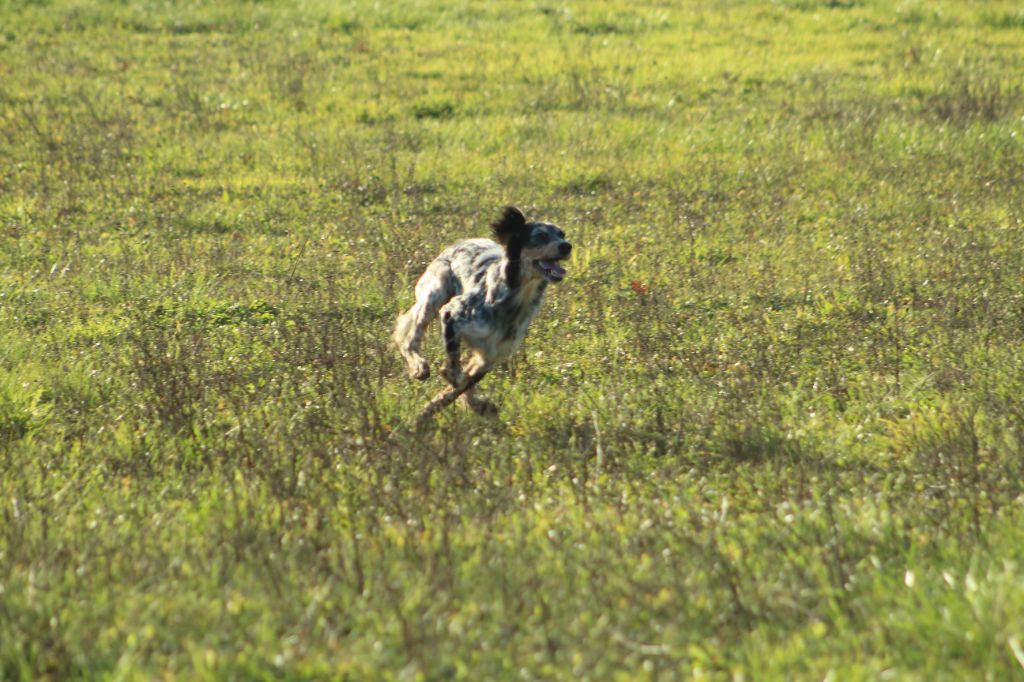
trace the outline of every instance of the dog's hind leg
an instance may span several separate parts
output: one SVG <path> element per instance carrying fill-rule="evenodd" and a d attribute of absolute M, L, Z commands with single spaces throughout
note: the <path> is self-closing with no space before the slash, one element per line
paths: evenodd
<path fill-rule="evenodd" d="M 459 400 L 464 405 L 480 416 L 495 417 L 499 411 L 497 406 L 491 401 L 476 394 L 476 385 L 467 388 Z M 491 365 L 479 356 L 475 356 L 467 365 L 463 372 L 468 376 L 480 375 L 481 377 L 489 371 Z"/>
<path fill-rule="evenodd" d="M 416 301 L 412 307 L 398 318 L 392 337 L 408 366 L 410 376 L 418 380 L 426 380 L 429 376 L 429 364 L 420 352 L 420 346 L 426 329 L 439 310 L 455 294 L 450 267 L 446 261 L 434 261 L 416 284 L 415 291 Z"/>

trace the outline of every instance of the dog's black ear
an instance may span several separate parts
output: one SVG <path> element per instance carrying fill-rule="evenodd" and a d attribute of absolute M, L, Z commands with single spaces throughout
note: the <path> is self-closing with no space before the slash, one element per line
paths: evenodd
<path fill-rule="evenodd" d="M 508 206 L 504 210 L 500 219 L 492 224 L 493 233 L 495 238 L 504 246 L 507 246 L 514 237 L 523 233 L 526 229 L 526 221 L 524 213 L 518 208 L 514 206 Z"/>

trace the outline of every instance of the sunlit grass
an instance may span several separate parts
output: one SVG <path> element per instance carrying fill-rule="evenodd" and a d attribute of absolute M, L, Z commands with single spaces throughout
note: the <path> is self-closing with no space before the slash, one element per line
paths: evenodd
<path fill-rule="evenodd" d="M 0 8 L 0 607 L 0 678 L 310 677 L 362 679 L 947 678 L 1011 679 L 1022 672 L 1021 498 L 1024 491 L 1024 338 L 1022 13 L 1013 3 L 836 2 L 590 3 L 81 2 L 16 0 Z M 576 246 L 567 280 L 552 291 L 521 353 L 482 385 L 503 411 L 495 422 L 453 409 L 420 433 L 411 420 L 439 383 L 412 384 L 389 343 L 390 326 L 427 262 L 454 238 L 482 235 L 498 209 L 509 202 L 563 226 Z"/>

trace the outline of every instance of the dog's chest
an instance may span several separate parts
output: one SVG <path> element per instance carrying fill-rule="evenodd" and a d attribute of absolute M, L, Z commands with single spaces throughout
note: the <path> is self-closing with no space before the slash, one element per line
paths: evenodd
<path fill-rule="evenodd" d="M 515 292 L 505 292 L 504 298 L 499 294 L 497 302 L 485 310 L 481 310 L 472 333 L 467 335 L 470 344 L 488 356 L 492 362 L 503 362 L 517 350 L 525 337 L 531 322 L 539 308 L 543 297 L 543 286 L 526 288 Z"/>
<path fill-rule="evenodd" d="M 503 362 L 513 355 L 522 343 L 528 329 L 528 323 L 520 323 L 506 327 L 496 327 L 488 334 L 473 344 L 478 349 L 493 363 L 499 363 Z"/>
<path fill-rule="evenodd" d="M 510 310 L 503 310 L 499 308 L 496 312 L 496 335 L 499 348 L 499 354 L 506 358 L 515 351 L 524 339 L 530 324 L 538 309 L 540 296 L 538 294 L 533 300 L 527 301 L 522 305 Z"/>

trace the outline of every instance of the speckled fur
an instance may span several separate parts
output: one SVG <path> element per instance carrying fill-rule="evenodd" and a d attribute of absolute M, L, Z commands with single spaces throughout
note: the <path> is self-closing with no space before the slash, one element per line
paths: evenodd
<path fill-rule="evenodd" d="M 430 322 L 440 314 L 445 345 L 445 363 L 440 373 L 450 385 L 424 407 L 421 417 L 428 417 L 461 396 L 466 405 L 480 414 L 496 414 L 497 409 L 491 402 L 474 395 L 473 388 L 491 368 L 509 358 L 520 346 L 541 303 L 549 281 L 560 281 L 556 273 L 545 272 L 537 263 L 561 260 L 569 255 L 571 248 L 560 228 L 550 223 L 527 222 L 520 210 L 510 206 L 493 226 L 495 239 L 469 239 L 460 241 L 443 251 L 427 268 L 415 286 L 416 303 L 398 318 L 393 338 L 408 365 L 410 376 L 422 381 L 429 377 L 429 364 L 419 351 L 423 335 Z M 463 343 L 472 351 L 469 360 L 463 368 L 460 358 Z"/>

